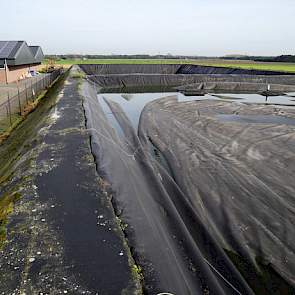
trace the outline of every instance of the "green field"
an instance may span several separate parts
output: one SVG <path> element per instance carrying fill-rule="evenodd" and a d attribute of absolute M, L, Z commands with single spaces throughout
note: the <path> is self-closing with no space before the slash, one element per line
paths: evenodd
<path fill-rule="evenodd" d="M 235 61 L 216 59 L 212 60 L 208 59 L 191 60 L 165 59 L 84 59 L 68 59 L 66 60 L 58 60 L 55 62 L 59 65 L 68 66 L 75 64 L 190 64 L 203 65 L 223 67 L 228 67 L 248 69 L 269 70 L 278 71 L 291 72 L 295 73 L 295 63 L 278 63 L 246 61 Z M 46 65 L 46 59 L 44 63 Z"/>

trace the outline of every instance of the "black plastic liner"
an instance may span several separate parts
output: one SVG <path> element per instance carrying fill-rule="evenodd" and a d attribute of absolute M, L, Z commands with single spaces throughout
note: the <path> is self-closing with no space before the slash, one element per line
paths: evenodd
<path fill-rule="evenodd" d="M 92 135 L 92 149 L 97 161 L 98 172 L 107 180 L 114 194 L 114 202 L 121 219 L 128 224 L 125 230 L 135 259 L 143 270 L 146 293 L 152 295 L 162 292 L 170 292 L 176 295 L 197 294 L 293 294 L 295 283 L 295 272 L 294 217 L 295 207 L 293 197 L 295 193 L 292 177 L 295 171 L 293 158 L 294 128 L 283 124 L 252 125 L 223 122 L 218 119 L 218 114 L 271 115 L 284 114 L 288 117 L 295 117 L 294 111 L 270 106 L 251 106 L 215 101 L 177 103 L 176 97 L 169 97 L 149 103 L 142 112 L 137 133 L 120 105 L 109 99 L 104 99 L 110 111 L 105 114 L 97 98 L 97 91 L 103 87 L 121 86 L 190 85 L 200 83 L 202 79 L 220 79 L 220 85 L 228 83 L 227 78 L 245 81 L 251 79 L 267 82 L 280 82 L 284 86 L 292 88 L 292 76 L 248 76 L 228 75 L 112 74 L 88 76 L 98 84 L 84 83 L 83 92 L 85 97 L 84 106 L 86 111 L 87 125 Z M 153 146 L 165 158 L 169 167 L 169 174 L 151 153 Z M 123 138 L 119 137 L 106 117 L 110 115 L 114 116 L 124 134 Z"/>
<path fill-rule="evenodd" d="M 180 75 L 152 74 L 147 75 L 143 74 L 132 75 L 126 74 L 115 75 L 98 75 L 88 76 L 88 79 L 96 83 L 98 87 L 105 88 L 117 88 L 140 87 L 151 87 L 153 86 L 174 87 L 179 90 L 194 89 L 201 87 L 208 90 L 243 91 L 260 91 L 267 90 L 268 84 L 271 84 L 271 89 L 289 92 L 295 91 L 295 76 L 257 76 L 223 75 L 186 75 L 178 74 Z"/>
<path fill-rule="evenodd" d="M 163 155 L 168 163 L 174 179 L 195 213 L 221 247 L 238 254 L 255 267 L 261 271 L 263 264 L 270 266 L 291 285 L 295 286 L 295 243 L 294 239 L 295 205 L 294 199 L 295 189 L 292 179 L 295 168 L 293 157 L 295 108 L 279 111 L 275 106 L 243 105 L 225 102 L 206 101 L 179 103 L 172 97 L 153 101 L 147 104 L 142 112 L 139 133 L 142 142 L 147 136 Z M 287 289 L 282 280 L 283 287 L 276 283 L 273 289 L 264 290 L 265 294 L 288 294 L 292 288 Z M 217 114 L 221 114 L 230 119 L 223 121 Z M 256 288 L 248 277 L 248 283 Z M 252 273 L 252 280 L 258 277 Z M 198 240 L 198 245 L 202 244 L 202 240 Z M 274 278 L 269 276 L 270 283 Z M 290 119 L 290 125 L 285 121 Z"/>
<path fill-rule="evenodd" d="M 85 107 L 88 127 L 92 135 L 92 149 L 96 158 L 99 172 L 110 185 L 114 193 L 115 203 L 121 218 L 128 225 L 125 230 L 136 261 L 142 267 L 144 276 L 146 293 L 152 295 L 162 292 L 170 292 L 177 295 L 196 294 L 254 294 L 251 290 L 215 238 L 208 232 L 207 227 L 198 216 L 182 191 L 167 172 L 149 155 L 148 150 L 150 145 L 147 137 L 139 139 L 128 119 L 118 104 L 110 101 L 106 101 L 124 132 L 125 140 L 121 140 L 114 131 L 102 109 L 92 88 L 84 83 Z"/>
<path fill-rule="evenodd" d="M 211 67 L 192 65 L 80 65 L 88 76 L 88 79 L 94 82 L 101 88 L 113 88 L 142 87 L 151 87 L 155 86 L 170 87 L 174 87 L 181 91 L 188 89 L 197 89 L 201 88 L 205 90 L 226 91 L 248 91 L 253 92 L 264 91 L 268 89 L 268 84 L 271 84 L 271 89 L 276 91 L 295 92 L 295 75 L 280 72 L 236 69 L 217 67 Z"/>
<path fill-rule="evenodd" d="M 236 68 L 220 67 L 208 66 L 196 65 L 174 64 L 109 64 L 102 64 L 98 65 L 79 65 L 88 75 L 100 75 L 123 74 L 196 74 L 209 75 L 224 74 L 228 75 L 232 74 L 237 75 L 263 75 L 267 76 L 280 75 L 295 75 L 290 73 L 275 71 L 253 70 L 242 69 Z"/>
<path fill-rule="evenodd" d="M 242 69 L 238 68 L 218 67 L 207 66 L 195 65 L 183 65 L 177 70 L 176 74 L 211 74 L 209 75 L 216 74 L 225 74 L 230 75 L 228 74 L 241 75 L 265 75 L 269 76 L 276 75 L 290 75 L 289 73 L 276 71 L 254 70 Z"/>
<path fill-rule="evenodd" d="M 177 64 L 173 65 L 151 64 L 101 64 L 99 65 L 79 65 L 88 75 L 99 75 L 122 74 L 137 74 L 141 73 L 142 74 L 175 74 L 182 66 Z"/>

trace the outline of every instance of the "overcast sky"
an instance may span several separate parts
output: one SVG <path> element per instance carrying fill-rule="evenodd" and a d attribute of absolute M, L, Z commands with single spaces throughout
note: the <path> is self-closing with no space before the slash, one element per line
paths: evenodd
<path fill-rule="evenodd" d="M 218 56 L 228 54 L 268 55 L 295 54 L 295 0 L 163 0 L 17 0 L 0 0 L 1 20 L 0 40 L 25 40 L 30 44 L 41 44 L 45 53 L 50 54 L 81 53 L 86 54 L 128 54 L 145 53 L 150 54 L 167 53 L 176 54 Z"/>

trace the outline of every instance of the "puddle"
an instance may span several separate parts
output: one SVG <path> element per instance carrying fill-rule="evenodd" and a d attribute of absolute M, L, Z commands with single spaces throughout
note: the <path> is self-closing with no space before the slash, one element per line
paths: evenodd
<path fill-rule="evenodd" d="M 223 114 L 215 116 L 222 121 L 229 122 L 234 122 L 252 124 L 268 124 L 291 125 L 295 125 L 295 119 L 280 116 L 270 115 L 230 115 Z"/>

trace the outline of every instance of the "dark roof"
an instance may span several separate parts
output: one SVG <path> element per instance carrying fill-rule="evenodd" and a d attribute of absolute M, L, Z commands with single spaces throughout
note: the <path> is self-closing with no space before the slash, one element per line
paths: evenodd
<path fill-rule="evenodd" d="M 34 57 L 35 55 L 36 57 L 36 53 L 37 55 L 39 48 L 40 50 L 40 46 L 29 46 L 30 49 Z"/>
<path fill-rule="evenodd" d="M 44 60 L 44 55 L 41 47 L 39 46 L 29 46 L 30 49 L 34 57 L 37 62 L 42 62 L 43 58 Z"/>
<path fill-rule="evenodd" d="M 15 56 L 19 49 L 22 45 L 25 42 L 23 41 L 0 41 L 0 59 L 11 59 L 15 58 Z"/>
<path fill-rule="evenodd" d="M 4 60 L 6 60 L 7 64 L 10 65 L 19 65 L 28 64 L 41 63 L 44 57 L 44 55 L 40 46 L 28 46 L 26 42 L 24 41 L 0 41 L 0 65 L 4 65 Z"/>

